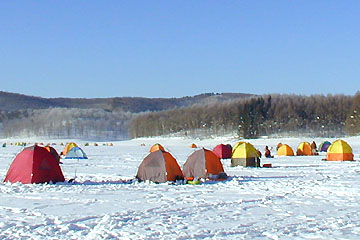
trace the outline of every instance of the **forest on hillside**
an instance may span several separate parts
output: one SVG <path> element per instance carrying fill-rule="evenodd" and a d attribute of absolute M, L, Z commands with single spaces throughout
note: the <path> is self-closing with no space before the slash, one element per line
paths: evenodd
<path fill-rule="evenodd" d="M 101 109 L 89 109 L 67 108 L 49 108 L 47 109 L 36 109 L 22 110 L 10 112 L 0 112 L 0 118 L 2 122 L 0 129 L 4 137 L 11 137 L 15 136 L 30 137 L 39 136 L 53 138 L 78 138 L 82 139 L 111 140 L 129 139 L 129 125 L 131 120 L 135 114 L 121 111 L 114 111 L 112 112 Z"/>
<path fill-rule="evenodd" d="M 189 135 L 195 137 L 205 137 L 236 133 L 240 138 L 255 138 L 260 136 L 283 135 L 290 135 L 292 136 L 305 135 L 331 137 L 334 136 L 342 136 L 348 134 L 358 134 L 360 130 L 356 131 L 354 125 L 360 127 L 356 121 L 360 119 L 359 114 L 360 112 L 359 105 L 355 100 L 360 103 L 360 93 L 355 96 L 335 95 L 329 95 L 325 96 L 321 95 L 304 96 L 294 95 L 267 95 L 242 99 L 225 103 L 220 103 L 180 108 L 159 112 L 147 113 L 138 115 L 131 123 L 130 132 L 133 138 L 173 134 L 184 135 Z"/>
<path fill-rule="evenodd" d="M 75 138 L 105 140 L 118 140 L 132 138 L 168 135 L 188 136 L 204 138 L 229 134 L 243 138 L 256 138 L 262 136 L 313 136 L 328 137 L 360 134 L 360 92 L 354 96 L 336 95 L 315 95 L 311 96 L 289 95 L 271 95 L 255 96 L 226 101 L 200 102 L 189 107 L 178 107 L 168 110 L 153 112 L 149 111 L 140 113 L 124 111 L 120 108 L 72 108 L 54 107 L 42 109 L 31 109 L 12 111 L 0 111 L 0 132 L 3 137 L 9 137 L 20 136 L 24 137 L 43 136 L 51 138 Z"/>
<path fill-rule="evenodd" d="M 225 102 L 234 99 L 246 98 L 253 95 L 241 93 L 206 93 L 197 95 L 178 98 L 153 98 L 131 97 L 97 98 L 90 99 L 84 98 L 45 98 L 5 92 L 0 91 L 0 137 L 32 137 L 37 136 L 53 138 L 75 138 L 104 140 L 107 139 L 117 140 L 130 138 L 129 129 L 132 120 L 138 113 L 145 112 L 152 112 L 189 106 L 196 104 L 215 103 Z"/>

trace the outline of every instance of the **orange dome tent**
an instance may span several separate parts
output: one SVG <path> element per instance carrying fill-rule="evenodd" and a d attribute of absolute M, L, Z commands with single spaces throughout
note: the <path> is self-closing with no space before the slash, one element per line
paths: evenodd
<path fill-rule="evenodd" d="M 168 152 L 157 150 L 158 151 L 151 152 L 144 158 L 138 169 L 136 177 L 141 181 L 147 180 L 158 183 L 163 183 L 169 181 L 175 181 L 182 178 L 183 180 L 183 174 L 180 167 L 177 162 L 175 158 Z"/>
<path fill-rule="evenodd" d="M 190 145 L 190 148 L 197 148 L 197 145 L 193 143 Z"/>
<path fill-rule="evenodd" d="M 201 178 L 205 179 L 205 178 L 209 177 L 210 173 L 212 175 L 219 175 L 220 173 L 224 173 L 223 165 L 222 164 L 218 156 L 217 156 L 210 150 L 203 148 L 193 152 L 187 159 L 183 166 L 183 171 L 185 178 Z"/>
<path fill-rule="evenodd" d="M 294 154 L 293 150 L 290 146 L 286 144 L 282 144 L 279 148 L 277 152 L 277 155 L 282 156 L 294 156 Z"/>
<path fill-rule="evenodd" d="M 346 142 L 342 140 L 336 140 L 330 145 L 327 151 L 327 156 L 326 160 L 331 161 L 353 161 L 353 155 L 351 146 Z"/>
<path fill-rule="evenodd" d="M 296 155 L 300 156 L 304 156 L 304 155 L 308 156 L 313 155 L 310 143 L 306 142 L 303 142 L 299 144 L 297 148 Z"/>
<path fill-rule="evenodd" d="M 159 150 L 164 151 L 166 150 L 164 148 L 161 144 L 157 143 L 155 144 L 150 148 L 150 152 L 154 152 Z"/>

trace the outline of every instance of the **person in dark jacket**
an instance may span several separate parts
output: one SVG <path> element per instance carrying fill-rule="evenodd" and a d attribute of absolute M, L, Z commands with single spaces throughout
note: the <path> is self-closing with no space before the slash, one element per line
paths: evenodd
<path fill-rule="evenodd" d="M 265 157 L 268 158 L 273 158 L 273 156 L 272 156 L 270 151 L 267 145 L 265 148 Z"/>

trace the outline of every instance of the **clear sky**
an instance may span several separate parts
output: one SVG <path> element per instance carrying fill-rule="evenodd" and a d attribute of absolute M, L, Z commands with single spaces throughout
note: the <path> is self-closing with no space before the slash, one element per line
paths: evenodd
<path fill-rule="evenodd" d="M 313 94 L 353 94 L 360 89 L 360 0 L 258 0 L 235 1 L 163 0 L 127 0 L 82 0 L 71 1 L 63 0 L 48 1 L 36 0 L 12 1 L 0 1 L 0 90 L 44 97 L 112 97 L 117 96 L 178 97 L 210 92 L 278 93 Z"/>

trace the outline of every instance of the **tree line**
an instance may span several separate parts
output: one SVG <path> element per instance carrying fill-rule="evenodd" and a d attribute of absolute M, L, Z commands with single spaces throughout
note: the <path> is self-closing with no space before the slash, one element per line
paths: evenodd
<path fill-rule="evenodd" d="M 190 107 L 180 107 L 164 111 L 153 112 L 133 113 L 114 108 L 62 108 L 58 107 L 43 109 L 32 109 L 12 111 L 0 111 L 0 135 L 7 137 L 20 136 L 24 137 L 43 136 L 53 138 L 111 139 L 115 140 L 133 138 L 166 135 L 173 135 L 197 137 L 203 137 L 220 136 L 228 134 L 235 135 L 242 138 L 255 138 L 261 136 L 286 136 L 307 135 L 328 137 L 360 134 L 360 92 L 354 96 L 338 95 L 314 95 L 310 96 L 292 95 L 270 95 L 256 96 L 223 102 L 216 101 L 208 104 L 197 104 Z"/>
<path fill-rule="evenodd" d="M 360 104 L 356 105 L 355 100 L 360 103 L 360 93 L 355 96 L 337 95 L 314 95 L 310 96 L 292 95 L 269 95 L 259 96 L 223 103 L 219 103 L 204 105 L 196 105 L 186 108 L 180 108 L 158 112 L 144 113 L 139 115 L 131 122 L 130 131 L 131 136 L 135 138 L 173 134 L 184 135 L 189 135 L 197 137 L 206 137 L 237 133 L 238 136 L 244 138 L 255 138 L 260 136 L 283 135 L 300 135 L 325 136 L 329 137 L 350 134 L 356 134 L 360 132 Z M 355 131 L 351 124 L 356 120 L 359 129 Z M 355 116 L 349 117 L 351 110 Z"/>
<path fill-rule="evenodd" d="M 72 138 L 95 139 L 99 140 L 104 139 L 111 139 L 116 140 L 129 138 L 129 125 L 131 120 L 135 114 L 121 111 L 109 111 L 102 109 L 89 109 L 67 108 L 49 108 L 47 109 L 31 109 L 8 112 L 4 111 L 0 112 L 1 123 L 0 128 L 1 132 L 4 137 L 10 137 L 17 136 L 26 137 L 41 136 L 53 138 Z"/>

